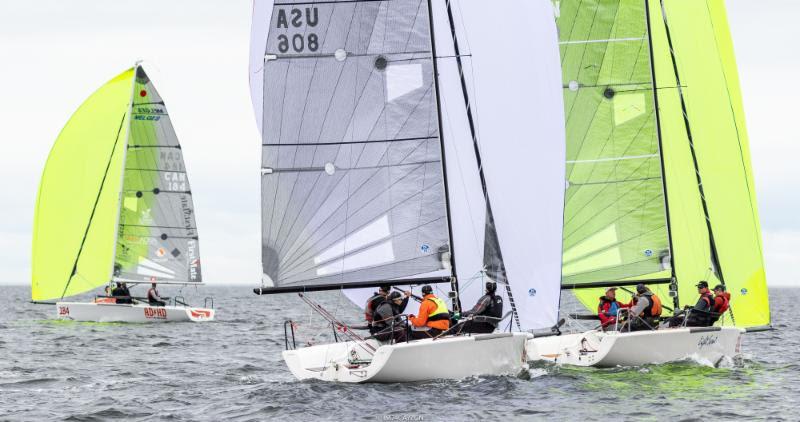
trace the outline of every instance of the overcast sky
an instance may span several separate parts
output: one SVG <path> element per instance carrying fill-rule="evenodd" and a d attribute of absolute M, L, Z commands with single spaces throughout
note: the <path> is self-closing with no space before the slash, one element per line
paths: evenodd
<path fill-rule="evenodd" d="M 0 283 L 29 284 L 32 218 L 39 178 L 52 143 L 71 114 L 97 87 L 141 58 L 165 101 L 184 151 L 197 212 L 205 280 L 210 283 L 260 283 L 260 245 L 259 190 L 260 142 L 250 103 L 247 72 L 251 0 L 50 0 L 22 1 L 0 0 L 0 78 L 3 82 L 0 106 L 0 181 Z M 795 22 L 800 13 L 800 0 L 727 0 L 727 4 L 743 90 L 764 240 L 769 285 L 799 285 L 795 254 L 800 248 L 800 166 L 796 162 L 800 152 L 796 99 L 800 98 L 800 85 L 794 80 L 800 73 L 800 26 Z"/>

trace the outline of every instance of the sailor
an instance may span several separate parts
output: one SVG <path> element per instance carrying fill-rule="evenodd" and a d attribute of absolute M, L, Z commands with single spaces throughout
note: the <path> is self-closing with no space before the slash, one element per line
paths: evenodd
<path fill-rule="evenodd" d="M 411 338 L 420 339 L 435 337 L 448 330 L 450 325 L 450 317 L 448 309 L 444 301 L 435 296 L 431 285 L 426 285 L 422 287 L 423 299 L 419 308 L 419 316 L 410 315 L 409 320 L 411 324 Z"/>
<path fill-rule="evenodd" d="M 633 331 L 655 329 L 657 318 L 662 314 L 662 308 L 660 299 L 648 288 L 643 283 L 639 283 L 636 287 L 637 294 L 632 302 L 632 306 L 629 311 L 630 318 L 629 327 L 626 331 Z"/>
<path fill-rule="evenodd" d="M 711 325 L 717 322 L 724 313 L 729 309 L 730 297 L 730 293 L 726 292 L 725 285 L 719 284 L 714 287 L 714 301 L 712 309 L 711 321 Z"/>
<path fill-rule="evenodd" d="M 160 297 L 157 291 L 157 287 L 156 283 L 152 283 L 150 288 L 147 293 L 147 297 L 148 301 L 151 306 L 165 306 L 166 304 L 165 300 L 169 299 L 165 296 L 164 298 Z"/>
<path fill-rule="evenodd" d="M 410 292 L 404 292 L 404 294 L 397 292 L 393 292 L 388 295 L 387 300 L 382 301 L 375 310 L 373 316 L 372 329 L 374 338 L 381 341 L 388 341 L 391 339 L 398 343 L 406 341 L 406 334 L 407 328 L 405 323 L 399 316 L 404 312 L 409 300 Z"/>
<path fill-rule="evenodd" d="M 462 316 L 467 319 L 460 331 L 470 333 L 490 333 L 494 331 L 502 318 L 503 306 L 503 301 L 502 297 L 496 294 L 497 284 L 493 281 L 487 281 L 485 285 L 485 295 L 479 298 L 475 306 L 470 310 L 463 313 Z M 469 317 L 489 317 L 485 319 L 479 318 L 469 321 Z"/>
<path fill-rule="evenodd" d="M 615 329 L 617 319 L 618 311 L 624 308 L 630 308 L 631 304 L 622 304 L 616 300 L 616 287 L 610 287 L 606 290 L 605 295 L 601 296 L 598 306 L 598 316 L 601 322 L 601 326 L 604 331 L 613 330 Z"/>
<path fill-rule="evenodd" d="M 122 282 L 117 282 L 116 287 L 112 290 L 111 294 L 116 300 L 116 304 L 132 304 L 133 302 L 130 292 L 127 287 L 126 283 Z"/>
<path fill-rule="evenodd" d="M 373 330 L 372 326 L 374 314 L 379 305 L 385 301 L 389 294 L 391 286 L 387 284 L 384 284 L 379 287 L 378 291 L 374 292 L 372 296 L 367 301 L 364 306 L 365 318 L 368 327 L 370 327 L 370 333 L 374 335 L 381 330 Z"/>
<path fill-rule="evenodd" d="M 676 327 L 684 324 L 691 327 L 702 327 L 712 325 L 711 318 L 713 310 L 714 298 L 709 290 L 707 281 L 700 281 L 696 286 L 700 296 L 693 308 L 687 305 L 681 313 L 671 318 L 669 322 L 669 327 Z M 686 313 L 688 309 L 688 318 Z"/>

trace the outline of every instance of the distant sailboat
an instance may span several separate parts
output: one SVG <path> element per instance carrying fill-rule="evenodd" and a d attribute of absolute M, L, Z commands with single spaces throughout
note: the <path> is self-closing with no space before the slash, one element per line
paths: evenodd
<path fill-rule="evenodd" d="M 560 287 L 560 255 L 564 162 L 564 126 L 553 13 L 549 2 L 505 1 L 502 8 L 487 8 L 485 2 L 429 0 L 313 1 L 254 1 L 251 52 L 251 89 L 262 140 L 262 287 L 255 289 L 257 294 L 334 290 L 376 286 L 438 284 L 453 292 L 450 311 L 459 312 L 462 303 L 473 302 L 480 295 L 465 286 L 484 277 L 502 283 L 500 290 L 516 311 L 511 325 L 517 330 L 548 328 L 556 324 Z M 286 350 L 282 356 L 296 378 L 349 382 L 397 382 L 485 375 L 513 374 L 522 369 L 527 333 L 517 332 L 464 336 L 452 336 L 393 344 L 349 335 L 350 341 Z M 338 328 L 353 332 L 326 315 Z M 310 302 L 319 313 L 326 312 Z"/>
<path fill-rule="evenodd" d="M 599 298 L 607 287 L 646 284 L 661 298 L 665 306 L 676 311 L 698 300 L 696 283 L 706 279 L 711 287 L 723 283 L 731 295 L 731 308 L 715 327 L 666 329 L 628 333 L 593 331 L 532 341 L 528 352 L 538 358 L 579 365 L 612 366 L 667 362 L 694 355 L 716 362 L 720 357 L 738 355 L 742 332 L 769 328 L 770 318 L 759 224 L 740 89 L 723 0 L 609 0 L 593 1 L 561 0 L 558 17 L 567 126 L 567 183 L 564 226 L 563 289 L 569 289 L 590 310 L 596 312 Z"/>
<path fill-rule="evenodd" d="M 114 298 L 103 296 L 90 303 L 64 302 L 64 298 L 87 292 L 112 282 L 200 285 L 202 281 L 198 239 L 191 193 L 181 149 L 163 101 L 142 67 L 138 64 L 106 83 L 83 103 L 63 129 L 50 152 L 41 180 L 34 218 L 31 295 L 34 301 L 57 300 L 58 318 L 85 321 L 155 322 L 160 321 L 206 321 L 214 319 L 214 309 L 191 308 L 176 297 L 172 306 L 150 306 L 146 304 L 116 304 Z"/>

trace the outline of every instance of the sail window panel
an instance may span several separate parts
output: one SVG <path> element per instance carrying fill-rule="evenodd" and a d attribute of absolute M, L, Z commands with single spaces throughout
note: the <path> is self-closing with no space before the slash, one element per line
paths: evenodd
<path fill-rule="evenodd" d="M 114 278 L 119 280 L 142 281 L 172 281 L 195 282 L 200 279 L 199 254 L 199 241 L 193 238 L 169 237 L 166 241 L 139 230 L 127 230 L 119 236 L 124 239 L 117 248 L 117 259 L 114 269 Z"/>

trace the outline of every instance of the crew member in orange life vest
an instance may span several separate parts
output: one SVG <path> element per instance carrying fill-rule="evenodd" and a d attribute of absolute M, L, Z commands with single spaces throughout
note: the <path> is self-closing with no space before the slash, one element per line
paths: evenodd
<path fill-rule="evenodd" d="M 450 326 L 450 314 L 445 302 L 434 295 L 432 287 L 428 285 L 422 287 L 423 299 L 419 308 L 419 316 L 410 315 L 409 320 L 411 324 L 411 338 L 420 339 L 435 337 L 443 332 L 448 330 Z"/>
<path fill-rule="evenodd" d="M 166 306 L 165 300 L 167 300 L 170 298 L 164 297 L 165 298 L 160 297 L 157 291 L 156 287 L 156 283 L 152 283 L 150 288 L 147 293 L 147 298 L 150 306 Z"/>
<path fill-rule="evenodd" d="M 730 297 L 730 293 L 726 292 L 725 286 L 719 283 L 714 289 L 714 301 L 712 310 L 711 321 L 711 325 L 717 322 L 724 313 L 729 309 Z"/>

